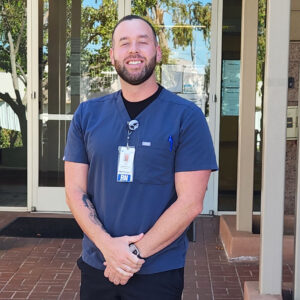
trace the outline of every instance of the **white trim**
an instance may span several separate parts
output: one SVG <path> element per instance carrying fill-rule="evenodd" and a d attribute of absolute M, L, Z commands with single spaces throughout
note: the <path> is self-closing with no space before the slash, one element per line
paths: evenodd
<path fill-rule="evenodd" d="M 220 216 L 223 215 L 235 215 L 238 213 L 235 211 L 217 211 L 216 215 Z M 261 212 L 259 211 L 253 211 L 252 215 L 261 215 Z"/>
<path fill-rule="evenodd" d="M 214 144 L 217 161 L 219 163 L 219 140 L 220 118 L 220 108 L 221 74 L 221 66 L 222 44 L 222 34 L 223 12 L 223 0 L 214 0 L 212 1 L 211 40 L 211 50 L 210 81 L 210 88 L 209 111 L 209 125 L 211 132 L 212 137 Z M 211 191 L 213 202 L 212 208 L 217 215 L 218 213 L 218 182 L 219 172 L 213 172 L 208 187 Z"/>
<path fill-rule="evenodd" d="M 38 102 L 39 80 L 38 59 L 39 55 L 38 50 L 38 36 L 39 38 L 38 26 L 39 20 L 38 1 L 32 0 L 27 0 L 27 64 L 28 68 L 27 95 L 27 134 L 28 138 L 27 143 L 27 177 L 28 175 L 27 184 L 27 208 L 29 212 L 37 198 L 38 166 L 38 125 L 37 121 L 38 115 Z"/>
<path fill-rule="evenodd" d="M 4 206 L 0 206 L 0 211 L 11 212 L 27 212 L 28 210 L 28 208 L 26 207 L 16 207 Z"/>
<path fill-rule="evenodd" d="M 42 120 L 43 122 L 44 123 L 50 120 L 54 120 L 65 121 L 69 120 L 71 121 L 73 117 L 73 114 L 53 114 L 43 113 L 39 115 L 39 120 Z"/>

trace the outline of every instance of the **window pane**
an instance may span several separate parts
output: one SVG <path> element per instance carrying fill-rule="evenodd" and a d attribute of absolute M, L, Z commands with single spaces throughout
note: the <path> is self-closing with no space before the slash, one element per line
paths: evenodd
<path fill-rule="evenodd" d="M 26 29 L 26 0 L 20 0 L 12 1 L 6 0 L 2 0 L 0 4 L 0 206 L 21 207 L 27 206 L 27 124 L 26 113 L 27 55 L 26 42 L 27 44 Z"/>
<path fill-rule="evenodd" d="M 119 88 L 117 76 L 110 63 L 109 52 L 112 30 L 117 21 L 117 8 L 116 1 L 90 1 L 86 0 L 82 1 L 68 0 L 53 1 L 43 0 L 43 22 L 40 26 L 42 38 L 40 42 L 40 133 L 39 186 L 64 186 L 64 180 L 63 155 L 67 133 L 73 115 L 80 102 L 112 92 Z"/>

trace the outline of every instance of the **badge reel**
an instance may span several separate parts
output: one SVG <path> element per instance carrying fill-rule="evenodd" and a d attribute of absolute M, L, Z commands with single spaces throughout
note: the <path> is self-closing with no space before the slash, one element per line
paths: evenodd
<path fill-rule="evenodd" d="M 129 142 L 131 134 L 139 127 L 139 122 L 136 120 L 132 120 L 127 123 L 128 128 L 127 141 L 127 145 L 125 146 L 119 146 L 118 148 L 119 152 L 118 161 L 117 182 L 133 182 L 134 159 L 135 151 L 135 147 L 133 146 L 129 146 Z"/>

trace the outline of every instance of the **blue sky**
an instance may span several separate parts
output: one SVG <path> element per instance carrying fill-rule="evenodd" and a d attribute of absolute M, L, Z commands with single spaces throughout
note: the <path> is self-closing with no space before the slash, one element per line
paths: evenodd
<path fill-rule="evenodd" d="M 202 32 L 196 31 L 195 29 L 194 34 L 194 38 L 196 58 L 195 64 L 199 67 L 197 67 L 202 74 L 204 67 L 206 65 L 208 60 L 210 56 L 210 52 L 207 48 L 207 45 L 205 45 Z M 180 48 L 176 49 L 172 48 L 171 54 L 171 58 L 175 59 L 177 58 L 186 60 L 191 61 L 190 47 L 186 47 L 185 49 Z M 83 0 L 83 6 L 91 6 L 97 9 L 102 2 L 102 0 Z M 172 15 L 165 14 L 164 20 L 166 25 L 172 25 Z M 213 1 L 211 0 L 201 0 L 202 4 L 204 5 Z M 92 45 L 91 48 L 96 49 L 96 46 Z"/>

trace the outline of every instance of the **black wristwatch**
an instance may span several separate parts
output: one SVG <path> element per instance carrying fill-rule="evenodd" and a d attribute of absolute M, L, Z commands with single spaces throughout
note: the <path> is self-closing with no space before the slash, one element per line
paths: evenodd
<path fill-rule="evenodd" d="M 144 259 L 144 260 L 146 259 L 140 256 L 140 252 L 139 250 L 134 243 L 131 243 L 130 245 L 129 243 L 129 247 L 130 251 L 140 259 Z"/>

